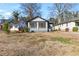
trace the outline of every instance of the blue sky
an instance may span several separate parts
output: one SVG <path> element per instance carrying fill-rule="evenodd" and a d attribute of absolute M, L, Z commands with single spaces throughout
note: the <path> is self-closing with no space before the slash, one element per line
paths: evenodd
<path fill-rule="evenodd" d="M 14 4 L 10 3 L 9 4 L 7 3 L 4 4 L 4 3 L 1 4 L 0 2 L 0 15 L 1 15 L 6 18 L 9 18 L 10 17 L 13 10 L 19 10 L 20 8 L 19 9 L 20 5 L 18 4 L 12 3 Z"/>
<path fill-rule="evenodd" d="M 11 14 L 13 10 L 21 10 L 21 8 L 19 7 L 21 7 L 19 3 L 4 3 L 0 4 L 0 15 L 2 15 L 0 18 L 2 18 L 3 15 L 5 17 L 3 18 L 7 18 L 6 19 L 12 16 L 11 15 Z M 42 4 L 41 13 L 42 13 L 42 17 L 45 18 L 49 18 L 47 17 L 48 15 L 48 11 L 49 13 L 48 8 L 51 4 Z"/>
<path fill-rule="evenodd" d="M 0 3 L 0 15 L 4 16 L 5 19 L 6 17 L 6 19 L 12 16 L 11 15 L 11 14 L 13 10 L 21 10 L 21 8 L 19 7 L 21 7 L 19 3 Z M 48 3 L 50 4 L 44 3 L 46 4 L 42 4 L 42 9 L 41 7 L 42 15 L 43 18 L 48 18 L 48 17 L 50 10 L 49 12 L 48 7 L 52 5 L 53 4 Z M 79 4 L 77 4 L 74 8 L 73 10 L 79 10 Z M 1 16 L 0 18 L 2 18 Z"/>

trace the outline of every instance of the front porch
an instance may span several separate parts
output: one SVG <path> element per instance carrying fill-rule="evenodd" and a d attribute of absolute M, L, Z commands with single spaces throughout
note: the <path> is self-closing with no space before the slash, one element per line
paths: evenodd
<path fill-rule="evenodd" d="M 28 22 L 28 27 L 31 33 L 32 32 L 47 32 L 48 30 L 48 22 L 42 21 L 43 22 L 36 21 L 38 22 L 32 21 L 34 22 Z"/>

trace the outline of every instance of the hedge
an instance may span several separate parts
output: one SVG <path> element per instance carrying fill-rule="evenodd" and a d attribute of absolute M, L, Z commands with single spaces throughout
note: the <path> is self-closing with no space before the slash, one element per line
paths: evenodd
<path fill-rule="evenodd" d="M 73 27 L 72 31 L 74 32 L 78 32 L 78 27 Z"/>

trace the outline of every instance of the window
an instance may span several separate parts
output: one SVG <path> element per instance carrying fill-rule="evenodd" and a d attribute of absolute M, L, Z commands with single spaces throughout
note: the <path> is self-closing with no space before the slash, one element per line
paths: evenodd
<path fill-rule="evenodd" d="M 46 27 L 46 23 L 44 22 L 39 22 L 39 28 L 45 28 Z"/>
<path fill-rule="evenodd" d="M 75 22 L 75 25 L 78 26 L 79 26 L 79 22 Z"/>
<path fill-rule="evenodd" d="M 31 22 L 31 26 L 32 28 L 36 28 L 37 26 L 37 22 Z"/>

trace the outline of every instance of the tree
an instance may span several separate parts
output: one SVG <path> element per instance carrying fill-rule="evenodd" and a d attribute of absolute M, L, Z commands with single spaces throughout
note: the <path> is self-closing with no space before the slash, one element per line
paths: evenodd
<path fill-rule="evenodd" d="M 53 30 L 55 30 L 55 27 L 58 23 L 58 19 L 54 18 L 50 18 L 49 21 L 49 22 L 53 24 Z"/>
<path fill-rule="evenodd" d="M 74 18 L 78 18 L 79 16 L 79 11 L 73 11 L 73 13 L 72 13 Z"/>
<path fill-rule="evenodd" d="M 70 12 L 69 12 L 71 9 L 73 5 L 71 4 L 69 4 L 65 3 L 67 4 L 61 3 L 57 3 L 53 4 L 53 8 L 52 6 L 53 9 L 51 10 L 53 13 L 53 10 L 55 14 L 54 14 L 58 19 L 58 23 L 59 23 L 63 22 L 69 18 L 67 18 L 70 14 Z M 51 16 L 53 14 L 52 12 Z"/>
<path fill-rule="evenodd" d="M 73 18 L 72 10 L 71 12 L 69 11 L 65 11 L 63 17 L 64 15 L 63 19 L 64 19 L 64 22 L 71 21 Z M 63 20 L 62 20 L 62 21 L 63 21 Z"/>
<path fill-rule="evenodd" d="M 20 12 L 16 10 L 12 12 L 12 16 L 13 16 L 14 23 L 17 23 L 18 21 L 18 20 L 20 13 Z"/>
<path fill-rule="evenodd" d="M 25 14 L 26 14 L 29 19 L 31 19 L 36 16 L 41 16 L 40 9 L 41 5 L 40 7 L 40 4 L 34 3 L 23 3 L 22 5 L 21 3 L 21 8 Z"/>
<path fill-rule="evenodd" d="M 7 33 L 9 33 L 9 22 L 7 21 L 5 22 L 4 23 L 2 29 L 4 31 Z"/>

